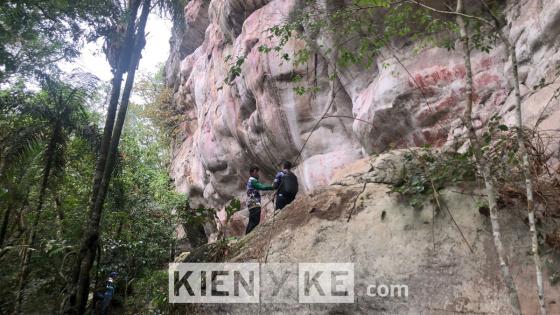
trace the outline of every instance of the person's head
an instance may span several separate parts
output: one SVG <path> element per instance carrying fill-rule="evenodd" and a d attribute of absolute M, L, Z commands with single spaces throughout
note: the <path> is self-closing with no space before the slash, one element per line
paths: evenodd
<path fill-rule="evenodd" d="M 109 277 L 114 278 L 116 278 L 118 275 L 118 273 L 114 271 L 110 273 Z"/>
<path fill-rule="evenodd" d="M 284 161 L 283 166 L 283 168 L 287 170 L 291 170 L 292 166 L 292 163 L 289 161 Z"/>
<path fill-rule="evenodd" d="M 250 176 L 257 178 L 259 173 L 260 168 L 256 166 L 252 166 L 250 169 Z"/>

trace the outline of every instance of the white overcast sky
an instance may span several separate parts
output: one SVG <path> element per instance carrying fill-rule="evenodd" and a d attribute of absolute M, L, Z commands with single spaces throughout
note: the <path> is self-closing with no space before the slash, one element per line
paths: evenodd
<path fill-rule="evenodd" d="M 169 54 L 169 40 L 171 32 L 172 23 L 169 19 L 161 17 L 155 14 L 150 14 L 146 28 L 146 45 L 143 51 L 141 60 L 140 61 L 139 72 L 155 72 L 160 64 L 165 62 Z M 102 41 L 91 43 L 82 48 L 82 54 L 78 59 L 71 63 L 62 65 L 62 68 L 66 70 L 72 70 L 77 68 L 92 73 L 104 81 L 109 81 L 112 77 L 110 67 L 102 51 Z"/>

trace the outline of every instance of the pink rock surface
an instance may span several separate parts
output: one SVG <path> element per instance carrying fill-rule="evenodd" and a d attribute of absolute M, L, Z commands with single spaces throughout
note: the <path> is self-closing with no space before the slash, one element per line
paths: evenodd
<path fill-rule="evenodd" d="M 263 54 L 257 50 L 260 45 L 272 43 L 266 29 L 285 21 L 298 0 L 191 0 L 185 9 L 186 25 L 182 35 L 178 32 L 168 66 L 168 84 L 175 88 L 174 102 L 184 119 L 174 140 L 174 154 L 171 173 L 179 190 L 188 193 L 194 203 L 198 202 L 217 207 L 233 197 L 243 197 L 249 166 L 260 165 L 263 182 L 270 182 L 283 159 L 297 161 L 296 173 L 305 192 L 327 184 L 338 169 L 369 154 L 382 152 L 388 149 L 423 145 L 427 143 L 440 146 L 464 134 L 459 118 L 463 111 L 465 70 L 460 53 L 438 48 L 419 49 L 414 43 L 407 43 L 396 49 L 384 51 L 370 69 L 353 66 L 344 68 L 334 66 L 332 54 L 318 49 L 305 64 L 296 65 L 282 60 L 276 53 Z M 520 16 L 514 20 L 512 37 L 519 38 L 517 49 L 524 95 L 527 125 L 533 124 L 550 96 L 550 87 L 533 89 L 539 82 L 554 83 L 560 61 L 560 36 L 557 31 L 560 24 L 560 1 L 543 1 L 545 10 L 537 6 L 537 1 L 523 1 Z M 489 53 L 474 52 L 475 118 L 479 127 L 495 113 L 500 113 L 508 123 L 513 123 L 513 91 L 508 78 L 511 64 L 504 56 L 504 47 L 498 46 Z M 542 125 L 549 129 L 558 129 L 559 105 L 555 102 L 547 109 L 547 117 Z M 316 92 L 299 96 L 294 91 L 295 84 L 289 79 L 296 74 L 301 75 L 306 86 L 318 88 Z M 229 85 L 224 83 L 231 65 L 238 57 L 245 58 L 240 75 Z M 291 39 L 284 48 L 290 54 L 305 46 L 302 41 Z M 322 35 L 314 40 L 318 43 L 328 43 L 329 39 Z M 327 109 L 329 117 L 317 122 Z M 336 92 L 331 106 L 331 88 Z M 336 78 L 333 83 L 328 77 L 334 74 Z"/>

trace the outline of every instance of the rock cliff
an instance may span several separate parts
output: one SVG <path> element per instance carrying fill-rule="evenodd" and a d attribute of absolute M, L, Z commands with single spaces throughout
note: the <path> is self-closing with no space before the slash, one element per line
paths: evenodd
<path fill-rule="evenodd" d="M 438 209 L 435 202 L 426 201 L 422 207 L 416 209 L 409 206 L 396 194 L 389 194 L 389 185 L 397 183 L 407 162 L 404 158 L 407 150 L 399 150 L 359 160 L 342 168 L 334 175 L 332 184 L 315 190 L 310 194 L 300 196 L 272 219 L 267 220 L 246 237 L 240 239 L 228 255 L 228 262 L 288 263 L 317 262 L 354 262 L 355 290 L 354 304 L 299 304 L 295 293 L 282 304 L 237 304 L 193 305 L 193 312 L 208 314 L 254 314 L 258 313 L 297 314 L 405 314 L 416 315 L 477 314 L 511 314 L 506 291 L 500 275 L 499 265 L 493 241 L 490 219 L 477 210 L 484 201 L 484 191 L 467 184 L 441 190 L 439 199 L 442 209 Z M 533 264 L 530 255 L 530 240 L 523 202 L 499 208 L 502 235 L 520 298 L 523 314 L 538 314 Z M 367 286 L 372 285 L 408 285 L 409 297 L 397 296 L 381 297 L 368 295 Z M 560 288 L 545 281 L 548 314 L 560 313 Z M 549 260 L 544 272 L 547 280 L 559 266 L 558 261 Z M 196 261 L 196 253 L 185 260 Z"/>
<path fill-rule="evenodd" d="M 282 160 L 297 160 L 297 174 L 305 191 L 328 184 L 336 169 L 373 153 L 379 153 L 391 148 L 418 146 L 428 143 L 439 146 L 461 137 L 464 131 L 458 118 L 463 111 L 465 69 L 459 53 L 441 48 L 421 48 L 411 42 L 396 43 L 379 55 L 373 66 L 367 69 L 355 66 L 337 67 L 332 52 L 326 49 L 330 39 L 325 35 L 314 36 L 315 48 L 308 62 L 298 65 L 282 60 L 278 54 L 263 54 L 257 50 L 260 45 L 272 43 L 267 29 L 286 21 L 292 12 L 302 8 L 300 0 L 191 0 L 184 9 L 185 21 L 173 29 L 172 52 L 167 64 L 167 83 L 173 90 L 176 110 L 183 118 L 174 138 L 173 160 L 171 173 L 179 190 L 189 193 L 193 201 L 218 206 L 235 196 L 242 196 L 249 165 L 256 164 L 264 171 L 264 180 L 270 180 Z M 518 38 L 517 47 L 524 101 L 525 123 L 531 126 L 541 116 L 541 129 L 557 129 L 560 116 L 556 102 L 545 106 L 560 83 L 556 80 L 560 64 L 560 2 L 524 0 L 520 5 L 517 15 L 513 18 L 512 37 Z M 475 118 L 480 126 L 496 113 L 502 114 L 506 122 L 513 122 L 513 88 L 508 78 L 511 64 L 504 56 L 504 48 L 498 44 L 490 53 L 475 52 L 473 58 L 475 95 L 476 99 Z M 241 57 L 245 60 L 240 69 L 240 75 L 229 85 L 224 83 L 233 60 Z M 300 74 L 306 85 L 317 89 L 300 96 L 294 92 L 295 83 L 290 80 L 294 74 Z M 302 40 L 291 39 L 285 46 L 286 51 L 293 52 L 306 46 Z M 340 5 L 345 1 L 326 1 L 325 7 Z"/>
<path fill-rule="evenodd" d="M 387 193 L 396 173 L 384 173 L 376 154 L 392 149 L 416 147 L 427 144 L 442 148 L 463 145 L 464 131 L 459 118 L 463 112 L 465 70 L 460 52 L 423 46 L 409 41 L 394 42 L 379 54 L 372 67 L 338 67 L 332 50 L 326 49 L 333 40 L 326 35 L 317 33 L 308 43 L 291 38 L 283 48 L 291 53 L 309 45 L 315 47 L 308 61 L 302 64 L 284 61 L 278 54 L 259 52 L 258 46 L 274 44 L 266 30 L 286 21 L 294 11 L 302 9 L 302 0 L 191 0 L 185 8 L 185 23 L 174 27 L 171 55 L 166 67 L 167 81 L 174 93 L 173 100 L 176 111 L 183 118 L 174 135 L 171 173 L 179 190 L 188 193 L 192 202 L 219 207 L 232 198 L 243 196 L 250 165 L 259 165 L 265 182 L 269 181 L 284 159 L 295 161 L 302 190 L 295 202 L 272 220 L 267 220 L 241 242 L 233 261 L 261 261 L 268 255 L 268 262 L 355 262 L 358 287 L 377 282 L 409 284 L 411 295 L 407 300 L 387 300 L 358 296 L 355 303 L 347 306 L 303 305 L 295 303 L 287 306 L 202 306 L 201 312 L 244 314 L 257 311 L 306 313 L 453 314 L 510 314 L 500 275 L 488 219 L 477 211 L 477 197 L 482 193 L 471 187 L 450 187 L 442 190 L 442 196 L 473 250 L 472 254 L 446 211 L 434 212 L 434 205 L 425 205 L 421 210 L 408 207 L 395 196 Z M 540 130 L 558 131 L 560 123 L 560 106 L 554 97 L 560 83 L 557 79 L 560 67 L 560 2 L 524 0 L 517 11 L 507 0 L 506 8 L 512 22 L 512 37 L 516 39 L 522 87 L 525 124 L 532 128 L 538 120 Z M 506 124 L 514 124 L 514 95 L 510 77 L 511 63 L 505 56 L 503 46 L 497 45 L 489 53 L 478 51 L 473 52 L 475 100 L 474 116 L 477 127 L 484 126 L 495 113 L 501 115 Z M 528 315 L 537 311 L 532 264 L 528 264 L 529 238 L 522 207 L 500 211 L 504 236 L 523 308 Z M 547 287 L 547 301 L 550 314 L 558 311 L 558 289 Z M 224 83 L 236 58 L 243 58 L 239 75 L 229 84 Z M 296 75 L 312 88 L 312 93 L 297 94 L 292 79 Z M 558 140 L 547 143 L 552 154 L 549 164 L 558 163 Z M 241 235 L 245 224 L 235 220 L 228 231 L 235 235 Z M 326 10 L 345 1 L 317 0 Z"/>

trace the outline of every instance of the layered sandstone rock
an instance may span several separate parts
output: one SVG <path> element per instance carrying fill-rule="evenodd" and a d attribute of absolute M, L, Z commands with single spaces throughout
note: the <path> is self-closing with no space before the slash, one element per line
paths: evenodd
<path fill-rule="evenodd" d="M 473 188 L 470 184 L 442 189 L 438 200 L 444 209 L 437 209 L 436 203 L 427 199 L 422 207 L 413 208 L 407 205 L 398 194 L 390 193 L 390 185 L 400 181 L 403 167 L 415 162 L 405 159 L 409 149 L 393 151 L 357 161 L 339 170 L 333 179 L 333 184 L 316 189 L 313 193 L 300 196 L 271 220 L 265 221 L 250 234 L 231 246 L 226 261 L 237 262 L 293 264 L 297 270 L 297 264 L 302 262 L 319 263 L 354 263 L 355 302 L 347 304 L 298 304 L 297 290 L 282 303 L 260 304 L 230 304 L 196 305 L 198 314 L 254 314 L 258 313 L 293 314 L 408 314 L 412 315 L 477 314 L 511 314 L 507 292 L 502 281 L 489 218 L 478 211 L 478 205 L 484 203 L 484 190 Z M 523 202 L 519 199 L 519 203 L 499 208 L 502 237 L 519 294 L 523 314 L 538 314 L 538 301 L 536 296 L 534 270 L 530 255 L 530 239 Z M 546 306 L 549 314 L 560 313 L 560 288 L 547 280 L 559 269 L 559 262 L 548 255 L 545 273 Z M 368 295 L 367 286 L 372 285 L 407 285 L 409 296 L 380 297 Z M 544 224 L 539 229 L 544 232 L 556 226 Z M 185 259 L 193 263 L 199 255 Z"/>
<path fill-rule="evenodd" d="M 465 70 L 460 53 L 438 48 L 419 49 L 415 43 L 403 42 L 382 53 L 371 68 L 337 66 L 332 52 L 324 49 L 332 40 L 325 34 L 313 35 L 311 46 L 317 46 L 307 63 L 299 65 L 284 61 L 275 53 L 264 54 L 258 51 L 259 45 L 272 44 L 266 29 L 286 21 L 292 11 L 301 9 L 300 0 L 191 0 L 185 9 L 185 27 L 175 29 L 172 54 L 167 65 L 168 84 L 175 89 L 174 103 L 184 119 L 174 140 L 174 153 L 171 173 L 179 190 L 187 192 L 193 201 L 219 207 L 230 198 L 242 196 L 249 166 L 253 164 L 262 167 L 264 181 L 269 181 L 283 159 L 297 160 L 297 173 L 303 190 L 309 191 L 329 183 L 336 170 L 371 153 L 378 153 L 393 147 L 411 147 L 428 143 L 440 146 L 465 134 L 459 119 L 463 109 Z M 544 108 L 560 83 L 556 81 L 560 62 L 560 2 L 552 0 L 544 1 L 521 1 L 520 15 L 513 19 L 512 37 L 517 39 L 526 123 L 531 126 L 541 116 L 543 129 L 558 129 L 559 106 L 556 101 Z M 512 64 L 505 58 L 504 48 L 499 45 L 489 53 L 477 52 L 473 54 L 474 80 L 476 102 L 475 116 L 478 126 L 482 125 L 495 113 L 501 114 L 507 122 L 513 123 L 513 95 L 509 72 Z M 296 74 L 302 75 L 305 85 L 318 89 L 302 96 L 296 94 L 291 79 Z M 240 75 L 229 85 L 224 83 L 231 65 L 238 58 L 244 58 Z M 291 39 L 284 49 L 290 53 L 306 46 L 303 41 Z M 326 1 L 329 6 L 342 1 Z"/>
<path fill-rule="evenodd" d="M 478 213 L 474 196 L 457 192 L 458 188 L 445 189 L 441 194 L 475 253 L 470 252 L 447 212 L 433 212 L 433 205 L 426 204 L 422 210 L 410 208 L 387 191 L 399 171 L 388 170 L 387 164 L 399 168 L 399 160 L 371 158 L 366 156 L 388 150 L 430 144 L 444 148 L 454 141 L 460 147 L 464 133 L 459 118 L 463 112 L 465 70 L 460 52 L 436 48 L 418 49 L 417 43 L 401 42 L 382 52 L 371 68 L 337 66 L 332 51 L 325 49 L 333 41 L 327 34 L 308 35 L 309 43 L 315 48 L 308 62 L 297 66 L 273 53 L 265 54 L 258 51 L 258 46 L 271 44 L 267 29 L 286 21 L 292 11 L 301 8 L 301 0 L 191 0 L 185 9 L 185 25 L 174 29 L 172 54 L 167 65 L 167 82 L 174 90 L 174 105 L 183 118 L 174 140 L 172 174 L 178 189 L 189 194 L 192 203 L 220 207 L 231 198 L 243 196 L 249 165 L 261 166 L 265 183 L 271 179 L 283 159 L 296 160 L 302 191 L 295 202 L 273 220 L 267 220 L 244 240 L 235 261 L 262 261 L 268 252 L 268 262 L 355 262 L 359 293 L 354 305 L 216 305 L 201 309 L 205 312 L 244 314 L 257 311 L 307 313 L 451 314 L 509 314 L 508 303 L 502 283 L 488 219 Z M 532 127 L 538 120 L 542 130 L 558 130 L 560 122 L 560 107 L 553 97 L 560 84 L 557 79 L 560 63 L 560 2 L 553 0 L 525 0 L 513 20 L 511 36 L 516 39 L 522 86 L 525 123 Z M 513 124 L 514 95 L 509 73 L 512 64 L 505 57 L 504 48 L 498 44 L 490 53 L 474 52 L 475 121 L 481 127 L 497 112 L 509 124 Z M 537 309 L 532 265 L 528 265 L 529 237 L 521 209 L 500 210 L 506 243 L 524 312 L 532 315 Z M 373 299 L 363 295 L 364 285 L 377 282 L 407 284 L 411 293 L 410 299 Z M 238 58 L 244 58 L 240 75 L 230 84 L 224 84 L 231 66 Z M 297 96 L 292 79 L 296 75 L 301 75 L 305 84 L 316 92 Z M 547 304 L 550 313 L 558 312 L 557 289 L 547 287 Z M 242 235 L 245 225 L 242 210 L 227 231 L 234 235 Z M 291 39 L 284 49 L 290 53 L 306 46 L 303 41 Z M 316 0 L 330 8 L 345 1 Z M 559 141 L 550 141 L 550 150 L 557 150 Z"/>

